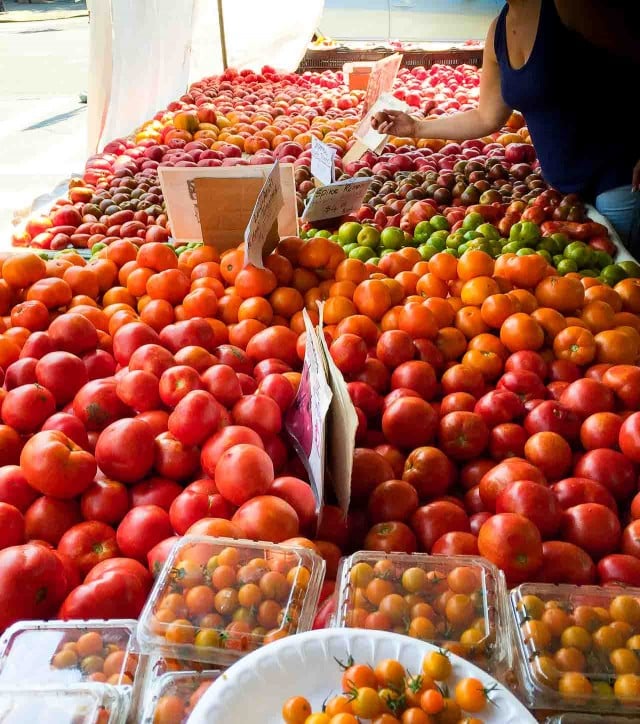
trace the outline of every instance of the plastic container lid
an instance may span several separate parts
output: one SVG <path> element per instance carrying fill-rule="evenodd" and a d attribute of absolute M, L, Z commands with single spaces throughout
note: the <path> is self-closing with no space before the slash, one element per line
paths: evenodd
<path fill-rule="evenodd" d="M 8 724 L 121 724 L 126 721 L 129 699 L 117 688 L 109 684 L 72 684 L 63 688 L 47 687 L 20 688 L 0 687 L 0 723 Z"/>
<path fill-rule="evenodd" d="M 154 586 L 139 620 L 136 639 L 143 653 L 156 653 L 172 658 L 228 664 L 264 644 L 311 628 L 325 569 L 324 560 L 310 549 L 269 543 L 222 538 L 184 537 L 176 542 Z"/>
<path fill-rule="evenodd" d="M 634 714 L 637 722 L 640 711 L 640 588 L 617 588 L 525 583 L 513 590 L 510 595 L 510 613 L 517 643 L 516 671 L 522 696 L 532 708 L 617 713 L 624 716 Z"/>
<path fill-rule="evenodd" d="M 496 672 L 503 660 L 505 652 L 500 624 L 506 596 L 504 579 L 500 571 L 486 560 L 472 556 L 432 556 L 424 554 L 385 553 L 360 551 L 342 560 L 337 580 L 338 602 L 333 624 L 337 627 L 364 628 L 393 631 L 436 644 L 470 660 L 487 671 Z"/>
<path fill-rule="evenodd" d="M 6 630 L 0 639 L 0 684 L 68 684 L 86 681 L 94 681 L 118 685 L 131 685 L 139 668 L 139 657 L 132 653 L 133 638 L 137 622 L 129 619 L 111 620 L 63 621 L 25 621 L 17 622 Z"/>
<path fill-rule="evenodd" d="M 154 724 L 155 720 L 185 723 L 193 709 L 206 690 L 223 672 L 210 670 L 205 672 L 188 671 L 165 673 L 157 680 L 145 704 L 143 716 L 141 720 L 142 724 Z"/>

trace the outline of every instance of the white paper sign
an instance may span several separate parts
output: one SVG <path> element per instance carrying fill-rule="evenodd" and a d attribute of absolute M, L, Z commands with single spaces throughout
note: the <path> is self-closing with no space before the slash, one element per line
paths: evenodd
<path fill-rule="evenodd" d="M 311 146 L 312 155 L 310 168 L 313 176 L 325 185 L 333 183 L 334 179 L 334 161 L 336 154 L 336 150 L 318 139 L 312 135 Z"/>
<path fill-rule="evenodd" d="M 359 209 L 371 181 L 369 178 L 353 178 L 320 187 L 314 191 L 305 208 L 301 220 L 309 222 L 343 216 Z"/>
<path fill-rule="evenodd" d="M 172 236 L 180 242 L 191 242 L 202 241 L 202 229 L 200 224 L 194 180 L 200 178 L 223 179 L 264 179 L 272 169 L 272 164 L 267 165 L 241 165 L 229 167 L 159 167 L 158 171 L 169 218 L 171 222 Z M 298 217 L 296 204 L 294 171 L 293 164 L 279 164 L 284 206 L 278 215 L 278 232 L 280 236 L 298 236 Z M 242 241 L 241 231 L 237 243 Z"/>
<path fill-rule="evenodd" d="M 325 433 L 327 416 L 332 400 L 332 392 L 328 383 L 324 357 L 318 337 L 307 312 L 303 310 L 306 335 L 305 355 L 299 388 L 295 399 L 285 416 L 285 427 L 294 442 L 294 446 L 308 473 L 316 504 L 316 513 L 319 513 L 323 500 L 326 445 Z"/>
<path fill-rule="evenodd" d="M 358 418 L 346 384 L 343 376 L 331 356 L 323 332 L 323 310 L 324 302 L 319 303 L 319 323 L 317 329 L 318 337 L 327 366 L 329 384 L 333 394 L 329 410 L 328 427 L 329 449 L 329 465 L 334 489 L 339 505 L 345 517 L 349 508 L 351 489 L 351 481 L 356 432 L 358 427 Z"/>
<path fill-rule="evenodd" d="M 394 110 L 407 112 L 409 107 L 406 103 L 398 99 L 390 93 L 383 93 L 371 107 L 358 126 L 354 134 L 357 139 L 375 153 L 379 153 L 386 144 L 389 137 L 387 134 L 382 134 L 373 129 L 371 122 L 376 113 L 386 110 Z"/>
<path fill-rule="evenodd" d="M 391 91 L 396 77 L 402 61 L 402 54 L 396 53 L 376 62 L 371 71 L 363 103 L 363 107 L 362 116 L 364 117 L 382 94 L 387 93 Z"/>
<path fill-rule="evenodd" d="M 245 231 L 245 264 L 252 264 L 259 268 L 264 268 L 262 257 L 263 248 L 268 234 L 277 218 L 284 204 L 282 192 L 279 164 L 276 160 L 271 171 L 267 177 L 255 204 L 249 223 Z"/>

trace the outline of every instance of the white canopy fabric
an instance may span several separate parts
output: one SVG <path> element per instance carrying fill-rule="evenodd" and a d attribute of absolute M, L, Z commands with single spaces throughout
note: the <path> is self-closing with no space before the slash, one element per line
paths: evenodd
<path fill-rule="evenodd" d="M 224 71 L 217 0 L 89 0 L 90 22 L 90 46 L 88 148 L 90 154 L 100 150 L 112 139 L 128 135 L 139 125 L 185 93 L 190 82 Z M 294 71 L 303 57 L 309 41 L 322 15 L 324 0 L 222 0 L 228 67 L 259 69 L 267 63 L 280 71 Z"/>

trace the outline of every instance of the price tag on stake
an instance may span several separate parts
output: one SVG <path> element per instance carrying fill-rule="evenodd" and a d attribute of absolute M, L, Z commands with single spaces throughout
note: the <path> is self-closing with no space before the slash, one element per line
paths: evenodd
<path fill-rule="evenodd" d="M 334 161 L 336 154 L 336 149 L 332 148 L 312 135 L 311 148 L 312 153 L 310 170 L 313 176 L 325 185 L 333 183 L 334 179 Z"/>
<path fill-rule="evenodd" d="M 326 420 L 332 399 L 332 392 L 328 383 L 324 356 L 315 330 L 307 312 L 303 310 L 306 335 L 305 357 L 297 394 L 285 417 L 285 428 L 292 439 L 294 446 L 308 473 L 316 504 L 316 513 L 319 513 L 323 499 L 326 444 L 325 431 Z"/>
<path fill-rule="evenodd" d="M 303 212 L 302 220 L 311 222 L 326 219 L 343 216 L 359 209 L 371 181 L 369 178 L 354 178 L 338 182 L 316 189 L 310 198 Z"/>
<path fill-rule="evenodd" d="M 332 393 L 328 422 L 329 465 L 335 493 L 342 512 L 346 516 L 350 504 L 351 482 L 356 433 L 358 425 L 358 418 L 346 384 L 342 374 L 331 357 L 327 343 L 323 333 L 323 312 L 324 302 L 318 302 L 319 314 L 319 323 L 317 327 L 318 338 L 327 366 L 329 383 Z"/>
<path fill-rule="evenodd" d="M 284 204 L 282 190 L 279 164 L 276 160 L 259 194 L 245 232 L 245 265 L 252 264 L 259 268 L 264 268 L 263 261 L 263 248 L 270 230 Z"/>

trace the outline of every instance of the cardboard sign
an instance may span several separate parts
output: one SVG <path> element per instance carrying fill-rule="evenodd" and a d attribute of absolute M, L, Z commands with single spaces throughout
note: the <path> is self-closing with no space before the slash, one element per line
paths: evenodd
<path fill-rule="evenodd" d="M 383 93 L 371 107 L 358 126 L 354 134 L 357 139 L 366 147 L 378 153 L 382 150 L 388 141 L 389 135 L 380 133 L 372 128 L 372 120 L 376 113 L 386 110 L 396 110 L 406 112 L 409 108 L 407 104 L 397 98 L 389 93 Z"/>
<path fill-rule="evenodd" d="M 312 135 L 311 148 L 312 153 L 310 170 L 313 176 L 323 184 L 327 185 L 333 183 L 334 179 L 334 161 L 336 154 L 336 149 L 332 148 Z"/>
<path fill-rule="evenodd" d="M 327 381 L 324 355 L 314 328 L 306 310 L 302 310 L 306 333 L 306 342 L 305 355 L 299 388 L 295 399 L 285 416 L 285 428 L 293 440 L 294 446 L 308 473 L 316 504 L 316 513 L 319 513 L 323 501 L 326 442 L 325 433 L 327 416 L 332 399 L 332 392 Z"/>
<path fill-rule="evenodd" d="M 321 187 L 315 190 L 309 199 L 302 215 L 302 220 L 309 222 L 343 216 L 357 210 L 361 205 L 365 194 L 371 182 L 371 178 L 352 178 Z"/>
<path fill-rule="evenodd" d="M 264 268 L 263 261 L 263 251 L 269 234 L 284 203 L 282 193 L 282 187 L 278 161 L 276 160 L 260 191 L 244 234 L 245 244 L 245 265 L 252 264 L 259 268 Z"/>
<path fill-rule="evenodd" d="M 358 425 L 358 418 L 346 384 L 343 376 L 330 355 L 329 349 L 322 331 L 323 325 L 323 309 L 324 303 L 318 303 L 319 312 L 318 337 L 327 366 L 329 383 L 332 393 L 328 422 L 329 462 L 329 467 L 335 493 L 341 509 L 346 517 L 350 503 L 351 481 L 356 432 Z"/>
<path fill-rule="evenodd" d="M 382 94 L 387 93 L 391 91 L 396 77 L 402 61 L 402 54 L 396 53 L 376 62 L 371 71 L 363 103 L 362 117 L 364 117 Z"/>
<path fill-rule="evenodd" d="M 222 251 L 239 245 L 242 241 L 258 196 L 266 178 L 274 166 L 264 165 L 221 167 L 159 167 L 158 172 L 174 238 L 181 242 L 203 241 Z M 268 237 L 268 244 L 276 245 L 278 236 L 298 236 L 298 219 L 293 164 L 279 164 L 282 193 L 284 205 Z"/>

